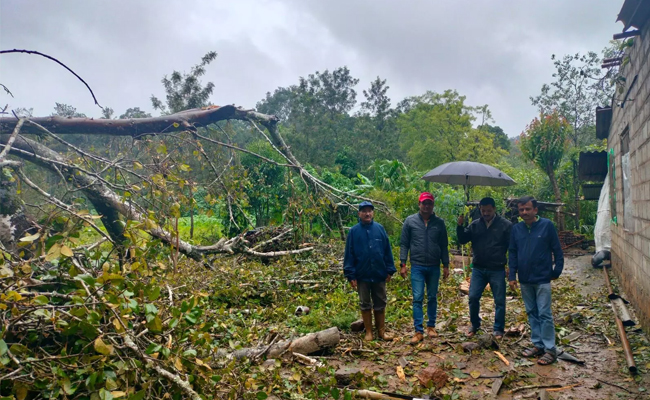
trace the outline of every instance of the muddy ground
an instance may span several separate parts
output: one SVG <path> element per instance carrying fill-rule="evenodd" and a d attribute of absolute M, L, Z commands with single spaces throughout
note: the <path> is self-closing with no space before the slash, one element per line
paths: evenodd
<path fill-rule="evenodd" d="M 584 366 L 560 360 L 551 366 L 541 366 L 518 355 L 524 347 L 530 345 L 527 328 L 522 335 L 507 337 L 498 342 L 498 350 L 509 361 L 509 367 L 497 356 L 493 349 L 481 349 L 468 353 L 459 348 L 462 342 L 477 342 L 478 338 L 467 339 L 464 333 L 469 324 L 468 312 L 461 309 L 446 316 L 447 326 L 440 328 L 438 338 L 427 338 L 415 348 L 407 343 L 413 333 L 412 326 L 396 326 L 389 324 L 390 330 L 398 339 L 391 343 L 375 341 L 366 344 L 361 341 L 359 334 L 345 333 L 344 339 L 334 353 L 321 359 L 341 372 L 358 372 L 345 384 L 349 387 L 363 386 L 380 391 L 450 399 L 476 399 L 489 398 L 504 399 L 537 398 L 540 388 L 516 390 L 528 386 L 557 385 L 548 392 L 551 399 L 649 399 L 650 383 L 650 347 L 647 337 L 636 327 L 627 328 L 639 372 L 636 377 L 631 376 L 627 367 L 609 303 L 602 270 L 592 268 L 589 255 L 566 257 L 564 272 L 553 288 L 553 307 L 559 348 L 584 361 Z M 423 388 L 416 375 L 428 366 L 439 367 L 449 376 L 449 383 L 441 390 Z M 519 293 L 508 291 L 506 328 L 525 324 L 526 316 Z M 485 292 L 481 304 L 483 329 L 490 334 L 493 320 L 493 308 L 490 292 Z M 405 379 L 400 381 L 397 374 L 400 358 L 409 363 L 404 367 Z M 505 375 L 505 380 L 497 395 L 493 395 L 493 386 L 500 375 Z M 462 300 L 467 306 L 467 296 Z M 448 300 L 440 298 L 441 304 Z"/>

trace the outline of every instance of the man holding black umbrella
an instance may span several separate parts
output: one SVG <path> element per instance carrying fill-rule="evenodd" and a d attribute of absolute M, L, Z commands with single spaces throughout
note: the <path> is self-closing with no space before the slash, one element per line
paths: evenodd
<path fill-rule="evenodd" d="M 493 328 L 493 333 L 496 338 L 503 338 L 505 326 L 506 294 L 506 284 L 505 267 L 507 260 L 506 255 L 509 244 L 512 224 L 507 220 L 496 215 L 496 207 L 494 199 L 486 197 L 479 202 L 481 217 L 475 220 L 465 228 L 463 214 L 458 218 L 457 235 L 460 245 L 472 241 L 473 259 L 473 267 L 469 292 L 469 306 L 471 326 L 467 332 L 467 336 L 472 337 L 480 329 L 481 319 L 479 315 L 480 301 L 485 288 L 489 283 L 495 303 L 495 318 Z"/>

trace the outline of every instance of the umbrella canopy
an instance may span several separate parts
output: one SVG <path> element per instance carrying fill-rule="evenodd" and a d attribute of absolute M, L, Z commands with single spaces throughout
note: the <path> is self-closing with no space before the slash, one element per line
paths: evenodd
<path fill-rule="evenodd" d="M 445 183 L 453 185 L 476 186 L 510 186 L 517 183 L 506 174 L 498 169 L 486 164 L 468 161 L 460 161 L 443 164 L 430 171 L 422 177 L 425 181 L 434 182 Z"/>

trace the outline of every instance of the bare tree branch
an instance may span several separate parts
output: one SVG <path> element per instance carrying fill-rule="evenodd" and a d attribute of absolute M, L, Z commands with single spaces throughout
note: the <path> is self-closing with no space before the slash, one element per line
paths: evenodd
<path fill-rule="evenodd" d="M 6 144 L 4 148 L 0 154 L 0 160 L 4 160 L 20 131 L 24 123 L 25 119 L 21 118 L 20 118 L 17 123 L 14 129 L 12 134 L 7 141 Z"/>
<path fill-rule="evenodd" d="M 38 55 L 44 57 L 53 61 L 57 63 L 62 66 L 70 72 L 82 82 L 87 88 L 90 92 L 96 105 L 103 109 L 103 108 L 98 102 L 90 86 L 86 83 L 84 79 L 82 78 L 70 68 L 60 61 L 53 57 L 37 51 L 28 50 L 20 49 L 14 49 L 10 50 L 0 50 L 0 54 L 17 53 L 21 53 Z"/>

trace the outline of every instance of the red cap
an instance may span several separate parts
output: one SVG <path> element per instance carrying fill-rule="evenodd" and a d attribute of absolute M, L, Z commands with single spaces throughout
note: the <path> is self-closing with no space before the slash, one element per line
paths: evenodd
<path fill-rule="evenodd" d="M 431 193 L 427 192 L 422 192 L 419 197 L 419 202 L 424 202 L 422 201 L 428 200 L 435 201 L 434 198 L 434 197 Z"/>

